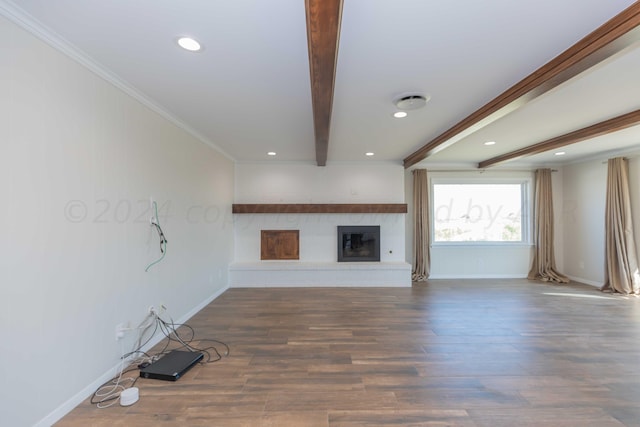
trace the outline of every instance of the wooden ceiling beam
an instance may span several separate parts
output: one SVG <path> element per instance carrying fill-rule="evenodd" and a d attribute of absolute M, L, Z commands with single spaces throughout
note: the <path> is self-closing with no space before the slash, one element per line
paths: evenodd
<path fill-rule="evenodd" d="M 535 144 L 483 161 L 478 164 L 478 168 L 483 169 L 505 162 L 553 150 L 572 144 L 628 128 L 640 124 L 640 109 L 587 127 Z"/>
<path fill-rule="evenodd" d="M 308 45 L 315 138 L 316 160 L 318 166 L 325 166 L 327 160 L 333 97 L 341 20 L 342 6 L 342 0 L 305 0 Z"/>
<path fill-rule="evenodd" d="M 499 119 L 575 76 L 625 49 L 640 40 L 640 0 L 633 4 L 549 62 L 455 125 L 404 159 L 404 167 L 408 168 L 430 156 L 446 148 Z"/>

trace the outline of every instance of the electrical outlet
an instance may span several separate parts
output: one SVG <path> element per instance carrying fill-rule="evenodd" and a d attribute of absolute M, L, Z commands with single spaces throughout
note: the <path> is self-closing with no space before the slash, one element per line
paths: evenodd
<path fill-rule="evenodd" d="M 166 306 L 162 303 L 160 303 L 156 306 L 152 305 L 150 305 L 147 312 L 149 316 L 150 315 L 160 316 L 165 310 L 166 312 Z"/>
<path fill-rule="evenodd" d="M 126 323 L 120 323 L 116 325 L 115 330 L 116 341 L 120 340 L 120 339 L 124 338 L 125 332 L 128 328 Z"/>

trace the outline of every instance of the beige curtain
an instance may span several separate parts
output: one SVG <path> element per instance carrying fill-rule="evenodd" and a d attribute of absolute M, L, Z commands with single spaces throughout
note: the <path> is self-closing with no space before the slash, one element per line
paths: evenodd
<path fill-rule="evenodd" d="M 413 281 L 426 281 L 429 276 L 430 270 L 430 247 L 429 204 L 429 188 L 427 174 L 427 170 L 423 169 L 413 170 L 413 187 L 414 221 L 413 265 L 412 278 Z"/>
<path fill-rule="evenodd" d="M 557 271 L 555 264 L 554 245 L 554 221 L 552 196 L 551 169 L 538 169 L 535 173 L 534 214 L 534 238 L 535 250 L 532 265 L 527 278 L 534 280 L 550 281 L 561 283 L 568 283 L 569 279 L 565 276 Z"/>
<path fill-rule="evenodd" d="M 605 219 L 605 251 L 606 277 L 605 284 L 602 289 L 624 294 L 640 294 L 640 280 L 632 220 L 631 205 L 629 188 L 628 163 L 624 158 L 608 159 L 608 168 Z"/>

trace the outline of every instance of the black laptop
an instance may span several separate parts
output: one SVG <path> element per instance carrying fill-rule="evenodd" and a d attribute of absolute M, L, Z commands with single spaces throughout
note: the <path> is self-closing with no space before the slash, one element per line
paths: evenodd
<path fill-rule="evenodd" d="M 203 354 L 199 352 L 183 351 L 174 350 L 164 356 L 146 367 L 140 369 L 140 376 L 144 378 L 156 379 L 168 381 L 175 381 L 196 364 L 203 359 Z"/>

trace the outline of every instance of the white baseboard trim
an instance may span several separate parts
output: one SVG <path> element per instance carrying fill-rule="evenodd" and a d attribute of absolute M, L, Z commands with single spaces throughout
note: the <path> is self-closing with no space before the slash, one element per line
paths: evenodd
<path fill-rule="evenodd" d="M 451 275 L 445 274 L 439 275 L 435 274 L 429 276 L 428 280 L 455 279 L 524 279 L 528 276 L 525 274 L 519 275 L 521 274 L 512 275 L 514 274 L 481 274 L 459 275 Z"/>
<path fill-rule="evenodd" d="M 35 424 L 35 427 L 49 427 L 58 421 L 94 393 L 97 388 L 118 374 L 121 364 L 119 362 L 95 380 L 73 396 L 45 417 Z M 214 300 L 227 290 L 229 287 L 225 286 L 210 296 L 179 319 L 174 323 L 185 323 L 192 317 Z M 166 337 L 161 334 L 157 334 L 141 349 L 144 351 L 148 350 L 160 342 Z"/>
<path fill-rule="evenodd" d="M 603 283 L 601 283 L 594 281 L 574 276 L 568 275 L 566 276 L 573 281 L 580 283 L 585 284 L 599 288 L 603 287 Z"/>
<path fill-rule="evenodd" d="M 243 284 L 235 284 L 230 287 L 233 288 L 350 288 L 348 287 L 357 288 L 366 288 L 389 287 L 387 288 L 395 287 L 402 288 L 411 287 L 410 282 L 406 283 L 390 282 L 386 283 L 348 283 L 346 284 L 342 283 L 338 284 L 334 283 L 317 283 L 311 284 L 299 283 L 293 284 L 289 283 L 257 284 L 253 283 Z"/>
<path fill-rule="evenodd" d="M 350 263 L 332 262 L 240 262 L 231 264 L 229 268 L 229 282 L 231 288 L 299 287 L 411 287 L 411 265 L 405 262 L 354 262 Z"/>
<path fill-rule="evenodd" d="M 227 284 L 199 304 L 177 321 L 176 323 L 184 323 L 221 295 L 230 288 Z"/>

